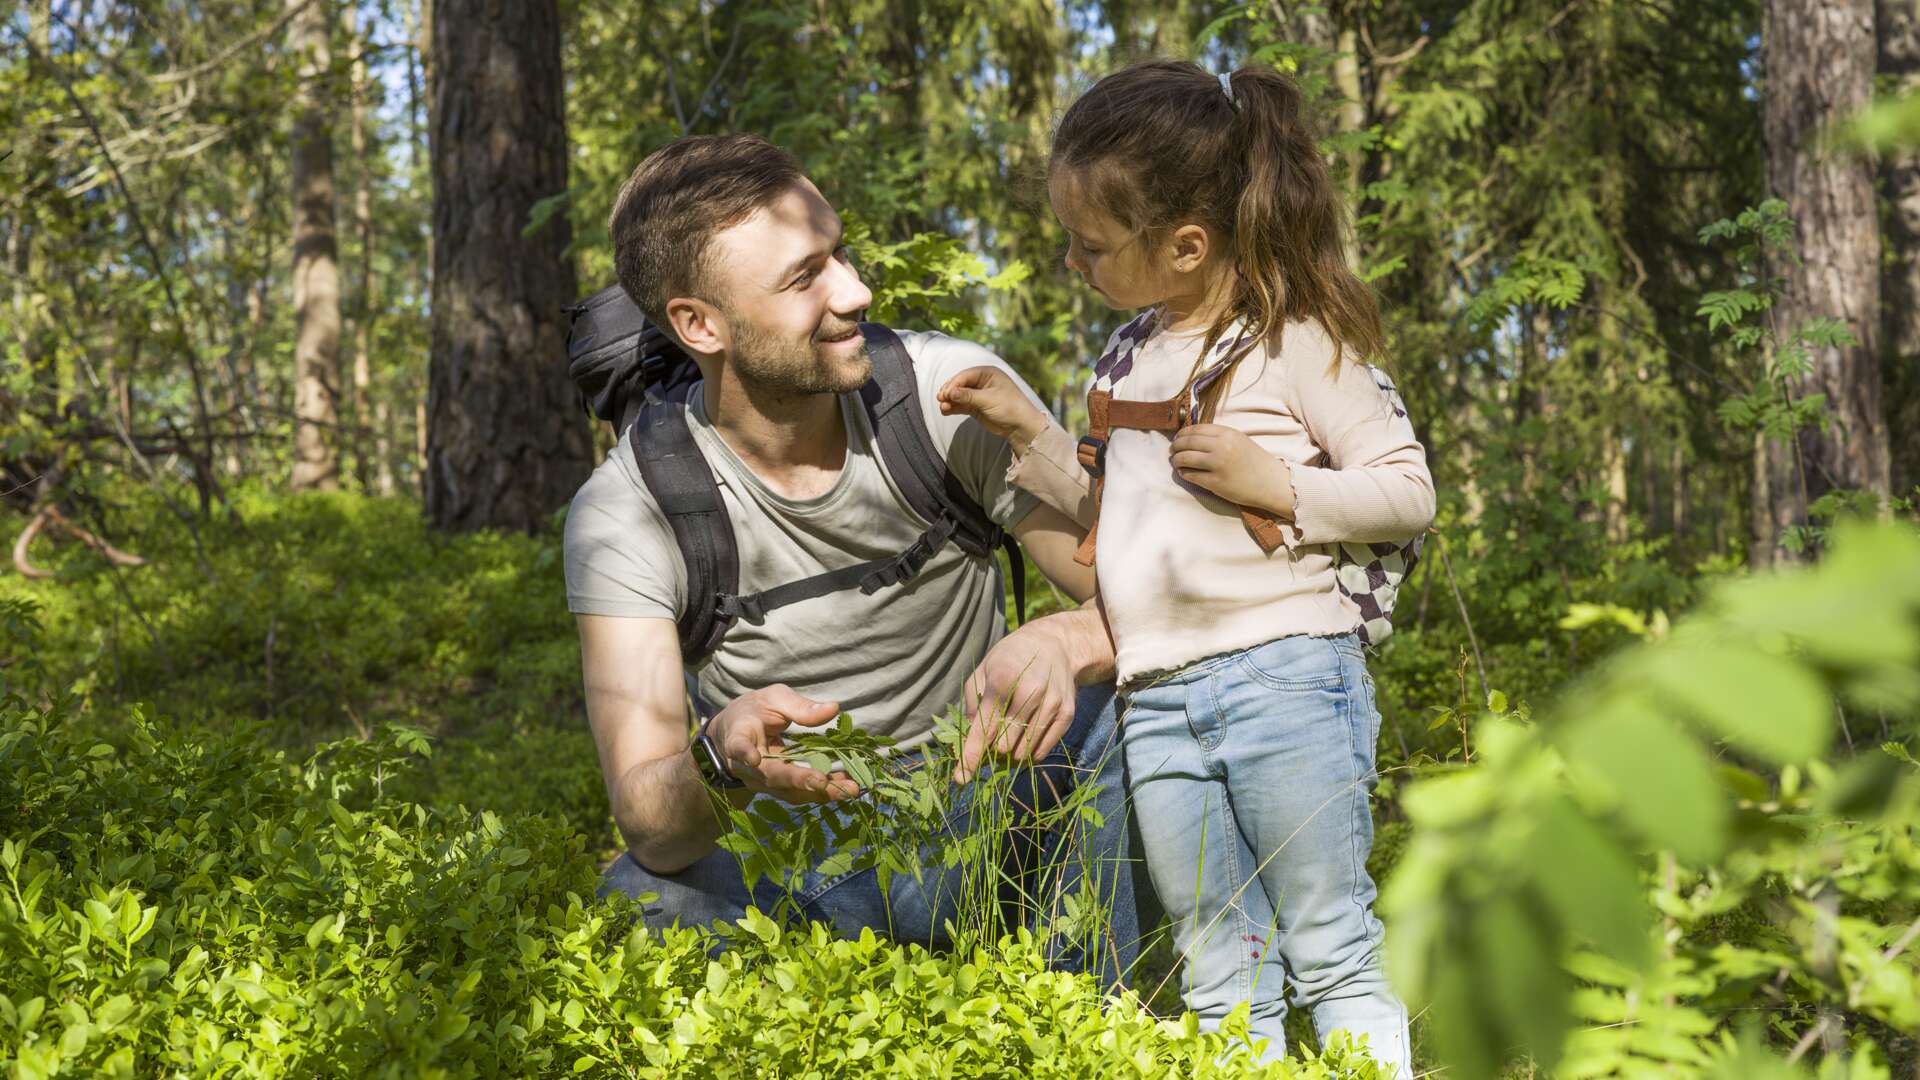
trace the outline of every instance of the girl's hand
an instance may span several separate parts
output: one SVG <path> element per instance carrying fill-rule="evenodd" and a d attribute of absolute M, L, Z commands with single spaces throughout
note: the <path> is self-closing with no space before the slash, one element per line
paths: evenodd
<path fill-rule="evenodd" d="M 959 413 L 974 417 L 993 434 L 1010 442 L 1017 451 L 1024 452 L 1049 421 L 1046 414 L 1032 403 L 1003 371 L 987 365 L 965 369 L 947 382 L 936 394 L 943 415 Z"/>
<path fill-rule="evenodd" d="M 1172 441 L 1170 459 L 1179 477 L 1227 501 L 1273 514 L 1284 521 L 1293 519 L 1294 496 L 1288 463 L 1262 449 L 1248 435 L 1232 427 L 1214 424 L 1193 424 L 1179 430 Z"/>

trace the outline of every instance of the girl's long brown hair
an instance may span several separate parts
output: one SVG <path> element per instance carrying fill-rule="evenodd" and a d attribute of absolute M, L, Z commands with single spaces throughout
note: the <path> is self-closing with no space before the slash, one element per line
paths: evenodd
<path fill-rule="evenodd" d="M 1334 366 L 1344 354 L 1362 363 L 1384 351 L 1381 319 L 1374 293 L 1349 268 L 1345 259 L 1346 207 L 1319 149 L 1301 94 L 1291 79 L 1267 66 L 1251 65 L 1232 74 L 1230 99 L 1219 79 L 1189 61 L 1138 62 L 1101 80 L 1068 109 L 1055 135 L 1048 173 L 1068 172 L 1099 209 L 1142 237 L 1190 222 L 1200 224 L 1231 250 L 1237 281 L 1232 305 L 1208 331 L 1209 345 L 1240 319 L 1252 342 L 1277 341 L 1289 321 L 1312 316 L 1323 325 L 1335 344 Z"/>

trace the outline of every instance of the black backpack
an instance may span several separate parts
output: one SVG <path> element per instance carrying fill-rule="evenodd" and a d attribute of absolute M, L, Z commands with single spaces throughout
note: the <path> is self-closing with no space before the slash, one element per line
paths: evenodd
<path fill-rule="evenodd" d="M 571 320 L 568 344 L 569 373 L 589 413 L 628 431 L 638 470 L 669 522 L 686 567 L 688 605 L 676 620 L 684 662 L 691 667 L 712 654 L 736 618 L 758 626 L 770 610 L 853 587 L 867 594 L 914 578 L 949 539 L 974 558 L 991 559 L 997 546 L 1009 554 L 1016 612 L 1025 615 L 1024 562 L 1014 539 L 988 517 L 948 468 L 922 417 L 912 360 L 898 337 L 883 325 L 861 323 L 874 371 L 859 395 L 877 440 L 880 461 L 916 513 L 931 524 L 907 549 L 891 557 L 864 562 L 747 595 L 740 595 L 736 537 L 713 473 L 697 447 L 686 418 L 687 394 L 702 379 L 698 368 L 674 340 L 649 322 L 622 288 L 614 284 L 567 310 Z"/>

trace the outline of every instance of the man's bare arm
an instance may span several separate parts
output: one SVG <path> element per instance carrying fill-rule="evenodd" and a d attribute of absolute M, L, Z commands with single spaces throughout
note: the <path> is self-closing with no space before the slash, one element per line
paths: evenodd
<path fill-rule="evenodd" d="M 689 751 L 691 727 L 676 627 L 665 618 L 628 618 L 577 615 L 588 714 L 615 822 L 636 861 L 655 873 L 675 873 L 712 851 L 724 828 L 712 791 L 703 781 Z M 731 772 L 748 785 L 724 794 L 737 807 L 760 791 L 793 803 L 854 797 L 859 788 L 842 774 L 827 775 L 780 759 L 783 732 L 793 723 L 812 726 L 828 723 L 838 714 L 838 704 L 808 700 L 784 685 L 776 685 L 740 696 L 713 718 L 707 729 Z"/>
<path fill-rule="evenodd" d="M 580 614 L 578 619 L 587 710 L 613 815 L 622 836 L 636 860 L 651 871 L 669 873 L 683 868 L 712 850 L 723 829 L 709 791 L 695 767 L 688 749 L 690 724 L 675 623 L 664 618 L 622 618 Z"/>

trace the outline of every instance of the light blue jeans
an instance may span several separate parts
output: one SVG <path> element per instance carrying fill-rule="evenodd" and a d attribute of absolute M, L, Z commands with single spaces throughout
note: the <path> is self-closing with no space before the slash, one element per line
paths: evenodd
<path fill-rule="evenodd" d="M 1284 1054 L 1288 981 L 1323 1041 L 1334 1029 L 1365 1037 L 1375 1059 L 1411 1078 L 1407 1010 L 1388 985 L 1382 962 L 1383 928 L 1371 909 L 1377 890 L 1364 865 L 1373 839 L 1368 797 L 1376 782 L 1375 750 L 1380 720 L 1360 644 L 1352 634 L 1336 637 L 1289 637 L 1209 660 L 1127 691 L 1121 732 L 1133 804 L 1153 885 L 1172 920 L 1175 947 L 1182 958 L 1184 1001 L 1212 1031 L 1239 1002 L 1249 1002 L 1252 1035 L 1269 1040 L 1268 1057 Z"/>

